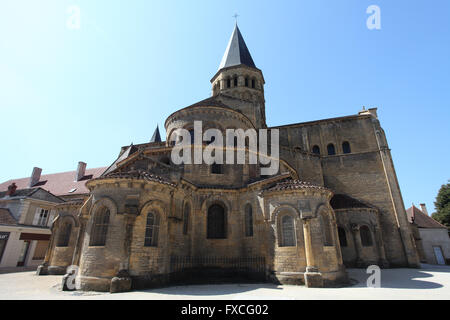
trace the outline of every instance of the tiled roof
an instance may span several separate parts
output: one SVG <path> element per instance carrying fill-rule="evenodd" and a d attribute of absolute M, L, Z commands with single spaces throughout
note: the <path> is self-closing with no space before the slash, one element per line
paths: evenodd
<path fill-rule="evenodd" d="M 407 213 L 408 220 L 411 224 L 413 222 L 420 228 L 443 228 L 447 229 L 447 227 L 443 225 L 429 216 L 413 205 L 413 206 L 408 209 L 407 208 L 406 214 Z"/>
<path fill-rule="evenodd" d="M 328 190 L 330 190 L 326 188 L 321 186 L 314 185 L 308 182 L 298 180 L 294 180 L 290 179 L 285 181 L 277 183 L 277 184 L 265 190 L 266 191 L 275 191 L 292 190 L 307 189 Z"/>
<path fill-rule="evenodd" d="M 4 208 L 0 208 L 0 225 L 17 225 L 18 223 L 10 212 L 9 209 Z"/>
<path fill-rule="evenodd" d="M 85 185 L 86 181 L 99 177 L 107 167 L 101 167 L 99 168 L 87 169 L 84 177 L 80 181 L 76 181 L 76 171 L 63 172 L 59 173 L 42 175 L 39 182 L 32 187 L 33 188 L 41 187 L 43 189 L 57 196 L 81 194 L 86 194 L 90 192 Z M 26 178 L 12 179 L 0 184 L 0 191 L 7 191 L 12 182 L 16 183 L 18 189 L 29 189 L 29 177 Z M 76 189 L 72 192 L 68 192 L 74 189 Z"/>
<path fill-rule="evenodd" d="M 40 188 L 28 188 L 26 189 L 19 189 L 14 192 L 10 197 L 10 198 L 21 197 L 26 197 L 30 196 Z M 7 192 L 8 191 L 1 191 L 0 194 L 0 199 L 6 196 Z"/>
<path fill-rule="evenodd" d="M 367 205 L 358 200 L 346 195 L 340 194 L 335 194 L 331 200 L 330 201 L 330 205 L 331 205 L 333 209 L 338 209 L 357 208 L 369 208 L 371 207 Z"/>
<path fill-rule="evenodd" d="M 94 180 L 99 180 L 112 178 L 119 179 L 134 179 L 151 181 L 173 186 L 175 186 L 176 185 L 172 183 L 159 176 L 155 175 L 152 174 L 144 170 L 131 170 L 127 172 L 115 172 L 109 173 L 103 176 L 96 179 Z"/>

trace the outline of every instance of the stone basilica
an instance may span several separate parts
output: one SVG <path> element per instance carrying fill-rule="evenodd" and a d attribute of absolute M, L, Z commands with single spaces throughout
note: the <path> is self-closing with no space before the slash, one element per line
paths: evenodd
<path fill-rule="evenodd" d="M 175 112 L 164 121 L 167 138 L 178 128 L 192 130 L 194 121 L 202 121 L 204 127 L 216 128 L 223 132 L 230 128 L 279 130 L 279 171 L 274 175 L 262 175 L 260 164 L 174 164 L 171 159 L 173 143 L 161 140 L 158 128 L 149 143 L 122 147 L 118 157 L 101 176 L 88 181 L 89 197 L 58 204 L 58 213 L 52 228 L 52 235 L 44 263 L 38 269 L 38 274 L 65 274 L 68 266 L 75 266 L 77 289 L 116 292 L 179 283 L 230 281 L 268 281 L 317 287 L 335 286 L 347 283 L 346 267 L 363 267 L 374 264 L 383 267 L 418 267 L 418 258 L 387 141 L 375 109 L 362 110 L 356 115 L 271 127 L 266 126 L 263 72 L 256 66 L 236 24 L 218 71 L 211 80 L 213 96 Z"/>

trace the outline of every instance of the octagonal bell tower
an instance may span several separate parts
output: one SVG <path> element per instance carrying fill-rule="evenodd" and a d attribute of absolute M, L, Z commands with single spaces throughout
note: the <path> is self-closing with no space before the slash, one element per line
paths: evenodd
<path fill-rule="evenodd" d="M 211 80 L 212 88 L 212 95 L 215 96 L 234 98 L 242 103 L 231 103 L 227 101 L 229 105 L 234 105 L 236 109 L 246 115 L 254 123 L 257 128 L 262 128 L 266 127 L 265 115 L 264 78 L 261 70 L 257 68 L 252 58 L 239 29 L 236 24 L 223 57 L 217 72 Z"/>

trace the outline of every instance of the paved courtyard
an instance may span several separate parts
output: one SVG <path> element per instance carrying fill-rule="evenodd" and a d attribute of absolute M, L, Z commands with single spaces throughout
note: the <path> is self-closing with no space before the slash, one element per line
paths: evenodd
<path fill-rule="evenodd" d="M 381 288 L 366 288 L 366 281 L 370 275 L 361 269 L 348 269 L 353 285 L 342 288 L 325 289 L 307 288 L 300 286 L 279 286 L 272 284 L 238 284 L 175 286 L 171 287 L 114 294 L 93 292 L 62 292 L 60 286 L 62 276 L 36 276 L 33 271 L 0 274 L 0 299 L 151 299 L 155 300 L 186 299 L 193 300 L 197 299 L 258 300 L 304 300 L 327 299 L 450 299 L 450 266 L 441 266 L 423 265 L 421 269 L 386 269 L 381 271 Z"/>

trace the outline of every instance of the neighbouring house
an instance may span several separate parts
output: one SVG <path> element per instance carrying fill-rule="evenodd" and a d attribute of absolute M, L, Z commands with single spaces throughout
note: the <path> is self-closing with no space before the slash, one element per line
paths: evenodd
<path fill-rule="evenodd" d="M 413 205 L 407 211 L 408 220 L 412 225 L 415 230 L 414 235 L 419 254 L 420 260 L 424 263 L 445 265 L 443 264 L 450 264 L 450 238 L 448 228 L 432 218 L 428 214 L 427 209 L 425 204 L 420 204 L 421 209 L 419 209 Z"/>
<path fill-rule="evenodd" d="M 30 177 L 10 180 L 0 184 L 0 268 L 7 267 L 30 267 L 42 264 L 49 244 L 53 220 L 62 216 L 74 213 L 69 209 L 85 199 L 89 191 L 85 186 L 86 181 L 99 176 L 106 168 L 86 169 L 86 163 L 79 161 L 77 170 L 66 172 L 45 175 L 41 175 L 42 169 L 35 167 Z"/>

